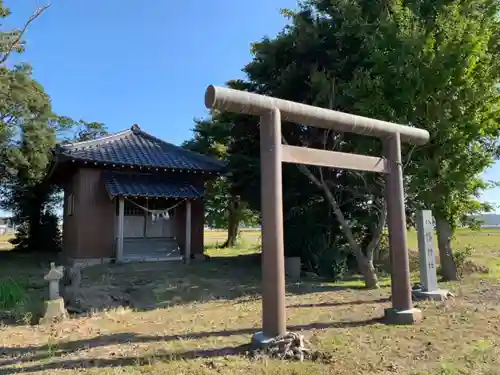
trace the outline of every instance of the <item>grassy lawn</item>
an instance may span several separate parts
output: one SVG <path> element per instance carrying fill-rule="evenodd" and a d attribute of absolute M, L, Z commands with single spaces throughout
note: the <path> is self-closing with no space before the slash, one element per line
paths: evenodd
<path fill-rule="evenodd" d="M 473 250 L 472 260 L 476 263 L 490 268 L 490 277 L 500 277 L 500 229 L 491 229 L 479 231 L 472 231 L 468 229 L 458 229 L 453 242 L 454 249 L 459 250 L 470 246 Z M 205 241 L 206 253 L 212 257 L 223 257 L 247 254 L 259 251 L 261 236 L 260 231 L 251 230 L 241 231 L 241 243 L 237 248 L 223 249 L 216 248 L 227 239 L 227 233 L 223 231 L 205 231 Z M 413 230 L 408 232 L 408 245 L 411 250 L 418 251 L 417 233 Z M 437 240 L 435 236 L 434 241 L 437 252 Z"/>
<path fill-rule="evenodd" d="M 259 330 L 261 322 L 260 281 L 259 265 L 245 257 L 231 257 L 254 252 L 261 233 L 247 232 L 243 234 L 244 248 L 222 250 L 212 247 L 206 250 L 213 257 L 209 261 L 185 265 L 170 263 L 97 266 L 85 270 L 82 289 L 82 299 L 96 310 L 58 324 L 44 325 L 6 324 L 0 327 L 0 374 L 193 374 L 296 374 L 400 374 L 431 375 L 471 374 L 475 375 L 500 373 L 500 233 L 490 230 L 472 234 L 463 230 L 455 240 L 455 247 L 474 246 L 473 260 L 490 268 L 489 275 L 473 274 L 458 283 L 443 285 L 457 294 L 455 298 L 440 303 L 420 302 L 415 305 L 423 310 L 425 318 L 423 324 L 412 326 L 386 326 L 380 322 L 391 289 L 387 286 L 375 291 L 361 290 L 359 280 L 333 284 L 312 279 L 287 283 L 287 319 L 289 330 L 302 332 L 309 340 L 312 348 L 328 354 L 328 360 L 316 362 L 287 362 L 265 359 L 249 359 L 246 353 L 251 335 Z M 6 261 L 0 262 L 0 270 L 4 276 L 27 280 L 32 289 L 38 290 L 42 284 L 43 267 L 25 258 L 22 267 Z M 226 234 L 209 232 L 206 243 L 224 242 Z M 410 232 L 410 247 L 416 248 L 416 237 Z"/>

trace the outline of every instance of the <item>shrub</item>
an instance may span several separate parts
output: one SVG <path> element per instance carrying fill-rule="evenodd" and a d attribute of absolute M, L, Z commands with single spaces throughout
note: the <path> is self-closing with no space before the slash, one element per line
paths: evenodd
<path fill-rule="evenodd" d="M 348 261 L 348 250 L 343 247 L 335 249 L 325 247 L 323 251 L 318 255 L 318 259 L 317 263 L 319 267 L 318 271 L 319 275 L 325 277 L 331 281 L 336 282 L 344 279 L 344 276 L 349 272 Z"/>
<path fill-rule="evenodd" d="M 455 263 L 457 269 L 457 273 L 460 278 L 463 276 L 464 270 L 465 267 L 469 259 L 472 255 L 473 254 L 473 250 L 472 246 L 468 245 L 464 246 L 466 247 L 460 249 L 456 249 L 453 253 L 453 255 Z"/>
<path fill-rule="evenodd" d="M 374 264 L 379 272 L 390 274 L 391 270 L 390 259 L 389 243 L 388 232 L 386 228 L 383 233 L 377 249 L 375 250 L 374 255 Z M 409 264 L 410 272 L 418 272 L 420 268 L 419 261 L 419 252 L 408 249 Z"/>
<path fill-rule="evenodd" d="M 42 252 L 47 253 L 57 253 L 61 251 L 62 241 L 62 234 L 58 224 L 58 216 L 49 212 L 42 214 L 40 224 L 34 228 L 30 228 L 29 222 L 23 222 L 18 227 L 14 238 L 9 241 L 14 247 L 12 251 L 21 252 L 38 253 Z"/>

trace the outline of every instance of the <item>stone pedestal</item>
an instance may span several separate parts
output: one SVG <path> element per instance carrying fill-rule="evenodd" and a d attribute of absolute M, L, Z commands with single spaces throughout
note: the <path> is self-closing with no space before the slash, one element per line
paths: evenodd
<path fill-rule="evenodd" d="M 401 310 L 393 308 L 389 308 L 384 310 L 384 319 L 386 324 L 397 325 L 406 325 L 417 324 L 421 322 L 423 318 L 422 312 L 420 309 L 414 308 L 407 310 Z"/>
<path fill-rule="evenodd" d="M 45 313 L 43 317 L 40 321 L 41 324 L 46 324 L 54 322 L 60 321 L 68 317 L 63 298 L 59 298 L 53 300 L 45 301 Z"/>
<path fill-rule="evenodd" d="M 447 290 L 440 289 L 433 291 L 425 291 L 420 289 L 412 290 L 412 294 L 415 300 L 424 300 L 443 301 L 447 299 L 452 294 Z"/>

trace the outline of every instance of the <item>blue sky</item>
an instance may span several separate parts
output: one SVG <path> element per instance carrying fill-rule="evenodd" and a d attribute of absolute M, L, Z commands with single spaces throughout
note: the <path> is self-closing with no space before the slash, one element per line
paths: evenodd
<path fill-rule="evenodd" d="M 104 122 L 110 131 L 119 131 L 137 123 L 145 130 L 170 142 L 178 144 L 190 137 L 194 118 L 206 116 L 203 100 L 205 88 L 210 84 L 222 85 L 228 80 L 242 76 L 241 69 L 250 59 L 250 44 L 266 35 L 275 35 L 287 22 L 279 13 L 280 8 L 295 7 L 297 0 L 254 0 L 250 1 L 218 0 L 207 1 L 195 0 L 174 1 L 154 0 L 135 2 L 128 0 L 52 0 L 53 5 L 41 18 L 33 23 L 26 35 L 27 51 L 15 59 L 33 64 L 35 78 L 41 82 L 52 99 L 55 112 L 77 119 Z M 44 0 L 6 0 L 13 13 L 3 27 L 20 26 Z M 500 188 L 486 193 L 485 198 L 500 203 Z M 485 175 L 489 179 L 496 179 L 500 174 L 500 166 L 496 165 Z"/>
<path fill-rule="evenodd" d="M 170 142 L 179 143 L 190 137 L 194 117 L 205 116 L 204 91 L 208 84 L 224 84 L 227 80 L 241 76 L 241 69 L 250 59 L 250 43 L 259 40 L 265 35 L 275 35 L 283 26 L 286 20 L 278 13 L 281 7 L 294 7 L 297 0 L 254 0 L 250 1 L 216 0 L 209 1 L 191 0 L 180 1 L 152 0 L 137 2 L 126 0 L 88 0 L 84 1 L 52 0 L 53 5 L 29 30 L 27 36 L 27 52 L 19 57 L 33 65 L 35 78 L 39 80 L 52 98 L 55 113 L 106 123 L 110 131 L 118 131 L 137 123 L 146 130 Z M 9 25 L 21 25 L 36 7 L 48 0 L 6 0 L 13 13 L 9 20 Z"/>

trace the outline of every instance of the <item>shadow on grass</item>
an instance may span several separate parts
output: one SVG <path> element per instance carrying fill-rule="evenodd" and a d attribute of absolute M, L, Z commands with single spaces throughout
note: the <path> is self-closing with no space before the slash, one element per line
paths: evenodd
<path fill-rule="evenodd" d="M 335 302 L 329 302 L 313 304 L 303 304 L 287 305 L 286 308 L 305 308 L 326 307 L 334 307 L 350 305 L 354 306 L 359 305 L 367 304 L 382 303 L 390 302 L 390 298 L 381 298 L 374 300 L 359 300 L 355 301 Z"/>
<path fill-rule="evenodd" d="M 81 312 L 98 311 L 120 307 L 130 307 L 139 311 L 145 311 L 178 305 L 217 300 L 235 300 L 236 304 L 243 298 L 247 301 L 261 298 L 261 275 L 259 254 L 246 254 L 241 256 L 216 257 L 207 261 L 195 262 L 189 265 L 171 262 L 157 262 L 102 265 L 85 268 L 82 272 Z M 356 279 L 348 283 L 336 284 L 328 283 L 323 280 L 304 279 L 299 281 L 287 280 L 286 287 L 287 293 L 298 295 L 316 293 L 363 289 L 362 282 Z M 10 271 L 17 269 L 15 261 L 23 263 L 23 272 L 17 272 L 29 281 L 28 287 L 29 293 L 46 294 L 47 284 L 42 278 L 46 268 L 38 262 L 27 262 L 25 255 L 10 258 L 9 267 Z M 0 312 L 4 324 L 18 324 L 19 319 L 9 319 Z"/>
<path fill-rule="evenodd" d="M 224 347 L 213 349 L 195 351 L 191 351 L 164 353 L 158 353 L 153 356 L 141 357 L 134 356 L 105 359 L 86 359 L 66 360 L 20 368 L 0 368 L 0 375 L 44 372 L 50 370 L 76 370 L 84 368 L 104 369 L 109 368 L 117 368 L 129 366 L 150 366 L 156 362 L 186 361 L 201 358 L 209 359 L 218 357 L 244 355 L 250 348 L 250 344 L 233 347 Z M 216 366 L 212 363 L 206 363 L 209 365 Z"/>
<path fill-rule="evenodd" d="M 253 328 L 245 328 L 234 330 L 197 332 L 193 334 L 161 336 L 144 336 L 128 333 L 100 336 L 95 338 L 41 346 L 33 346 L 22 348 L 0 348 L 0 356 L 11 358 L 0 361 L 0 374 L 10 374 L 26 372 L 39 372 L 49 370 L 62 369 L 87 368 L 92 367 L 97 368 L 116 367 L 151 363 L 151 357 L 125 357 L 113 359 L 95 359 L 58 361 L 22 368 L 6 367 L 11 365 L 56 358 L 83 350 L 111 345 L 156 342 L 168 342 L 182 340 L 189 340 L 213 337 L 226 337 L 234 335 L 253 334 L 260 330 Z M 157 360 L 186 360 L 198 358 L 207 358 L 241 354 L 250 349 L 249 345 L 242 345 L 234 347 L 225 347 L 216 349 L 166 353 L 153 357 Z M 370 320 L 323 323 L 312 323 L 304 325 L 287 326 L 290 331 L 298 331 L 318 329 L 362 327 L 382 323 L 382 318 L 375 318 Z"/>
<path fill-rule="evenodd" d="M 98 292 L 100 296 L 110 296 L 110 301 L 116 304 L 110 306 L 93 303 L 92 295 L 86 295 L 86 301 L 90 303 L 94 310 L 117 307 L 116 301 L 124 301 L 123 305 L 142 311 L 198 302 L 204 302 L 216 300 L 237 300 L 243 298 L 247 301 L 260 298 L 261 292 L 261 281 L 260 258 L 253 254 L 230 257 L 221 257 L 213 258 L 207 261 L 195 262 L 189 265 L 170 262 L 96 266 L 84 270 L 83 290 Z M 332 292 L 353 289 L 364 289 L 358 280 L 345 284 L 332 284 L 322 280 L 303 279 L 298 281 L 287 279 L 286 286 L 287 293 L 298 295 L 326 292 Z"/>

